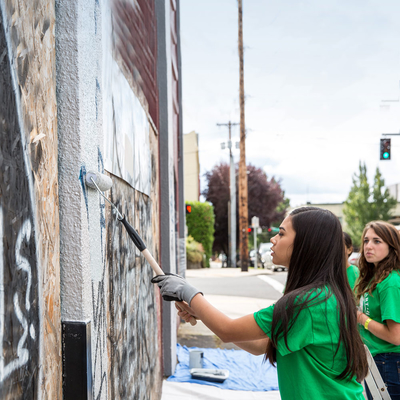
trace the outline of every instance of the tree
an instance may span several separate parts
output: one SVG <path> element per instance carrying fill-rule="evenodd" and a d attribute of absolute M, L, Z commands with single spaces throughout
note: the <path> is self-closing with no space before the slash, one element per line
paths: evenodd
<path fill-rule="evenodd" d="M 190 214 L 186 214 L 186 222 L 188 229 L 188 233 L 194 240 L 202 245 L 206 256 L 206 266 L 208 266 L 208 261 L 212 254 L 212 249 L 214 238 L 214 215 L 213 206 L 207 202 L 191 201 L 187 201 L 186 204 L 191 206 L 191 210 Z"/>
<path fill-rule="evenodd" d="M 259 217 L 259 222 L 261 227 L 269 227 L 273 222 L 282 220 L 286 212 L 288 205 L 288 200 L 284 198 L 284 193 L 279 182 L 273 177 L 269 180 L 263 170 L 252 165 L 247 165 L 248 177 L 248 210 L 249 226 L 253 216 Z M 229 165 L 225 163 L 221 163 L 205 174 L 207 185 L 206 189 L 202 193 L 208 201 L 212 203 L 214 207 L 215 221 L 215 227 L 213 251 L 228 253 L 228 203 L 230 199 L 229 180 Z"/>
<path fill-rule="evenodd" d="M 388 189 L 384 189 L 385 185 L 381 174 L 378 167 L 376 170 L 373 188 L 371 189 L 367 179 L 367 170 L 366 165 L 360 162 L 359 167 L 359 175 L 354 174 L 353 179 L 353 185 L 345 202 L 343 211 L 348 228 L 348 231 L 355 245 L 359 246 L 363 230 L 367 223 L 374 220 L 379 220 L 388 221 L 391 216 L 391 211 L 396 205 L 397 201 L 391 197 Z"/>

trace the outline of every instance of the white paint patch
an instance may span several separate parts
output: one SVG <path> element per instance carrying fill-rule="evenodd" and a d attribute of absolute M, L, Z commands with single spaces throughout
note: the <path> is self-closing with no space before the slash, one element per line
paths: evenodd
<path fill-rule="evenodd" d="M 16 264 L 18 269 L 21 269 L 26 272 L 28 280 L 27 285 L 25 303 L 25 307 L 28 312 L 30 309 L 30 303 L 29 298 L 32 281 L 32 277 L 31 268 L 29 263 L 27 259 L 21 255 L 21 245 L 25 238 L 28 242 L 31 235 L 31 224 L 28 218 L 23 224 L 19 232 L 16 243 Z"/>
<path fill-rule="evenodd" d="M 30 335 L 33 340 L 35 340 L 36 334 L 35 328 L 34 327 L 32 323 L 30 326 Z"/>
<path fill-rule="evenodd" d="M 151 175 L 151 166 L 149 136 L 149 122 L 146 113 L 139 100 L 133 92 L 128 82 L 110 52 L 104 66 L 103 79 L 103 91 L 104 141 L 104 166 L 106 170 L 123 179 L 137 190 L 149 196 L 151 185 L 150 179 Z"/>
<path fill-rule="evenodd" d="M 283 293 L 284 289 L 284 285 L 274 279 L 269 277 L 265 275 L 258 275 L 258 279 L 259 278 L 267 283 L 271 286 L 281 294 Z"/>

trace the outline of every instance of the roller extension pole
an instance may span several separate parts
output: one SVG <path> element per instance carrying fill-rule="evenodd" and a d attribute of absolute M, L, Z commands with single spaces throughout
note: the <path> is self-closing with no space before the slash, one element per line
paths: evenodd
<path fill-rule="evenodd" d="M 140 251 L 149 263 L 156 275 L 165 275 L 163 271 L 159 265 L 147 249 L 143 241 L 135 229 L 126 221 L 126 220 L 124 215 L 122 219 L 118 218 L 118 219 L 125 227 L 128 234 L 136 246 Z M 196 319 L 192 316 L 189 322 L 193 326 L 197 324 Z M 180 303 L 176 303 L 180 310 L 183 311 L 179 304 Z"/>

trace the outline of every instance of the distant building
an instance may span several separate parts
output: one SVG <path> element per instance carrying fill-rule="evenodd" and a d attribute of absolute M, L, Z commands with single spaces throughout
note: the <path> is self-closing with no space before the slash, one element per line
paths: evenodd
<path fill-rule="evenodd" d="M 326 209 L 330 211 L 335 215 L 337 216 L 339 220 L 342 225 L 343 230 L 346 231 L 347 225 L 345 221 L 344 215 L 343 212 L 343 203 L 329 203 L 313 204 L 309 202 L 306 204 L 301 206 L 311 206 Z M 289 212 L 293 209 L 299 207 L 292 207 L 289 211 Z"/>
<path fill-rule="evenodd" d="M 391 196 L 395 198 L 397 201 L 397 205 L 393 212 L 392 211 L 393 218 L 389 221 L 392 223 L 396 225 L 400 225 L 400 183 L 397 183 L 386 187 L 389 191 Z"/>
<path fill-rule="evenodd" d="M 326 203 L 316 204 L 308 203 L 301 206 L 311 206 L 326 209 L 330 211 L 337 216 L 342 225 L 342 228 L 345 232 L 347 229 L 347 224 L 344 216 L 343 209 L 344 203 Z M 395 197 L 398 201 L 396 206 L 392 212 L 392 218 L 387 221 L 395 225 L 400 225 L 400 196 L 398 197 L 395 196 L 395 192 L 400 194 L 398 191 L 400 188 L 400 184 L 398 184 L 387 187 L 393 197 Z M 299 207 L 294 207 L 289 210 L 289 213 L 293 209 Z"/>
<path fill-rule="evenodd" d="M 199 156 L 198 138 L 198 134 L 194 131 L 183 135 L 184 164 L 184 197 L 185 201 L 198 201 L 200 194 L 200 181 L 199 177 L 200 173 Z"/>

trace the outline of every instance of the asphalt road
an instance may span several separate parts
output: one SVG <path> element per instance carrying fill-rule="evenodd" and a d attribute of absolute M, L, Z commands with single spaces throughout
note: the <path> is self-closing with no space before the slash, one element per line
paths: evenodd
<path fill-rule="evenodd" d="M 274 272 L 273 274 L 267 275 L 260 275 L 233 277 L 228 277 L 224 278 L 220 277 L 202 277 L 197 278 L 189 277 L 187 278 L 188 282 L 206 295 L 217 295 L 232 296 L 247 297 L 276 300 L 282 296 L 283 285 L 286 283 L 287 272 Z"/>

